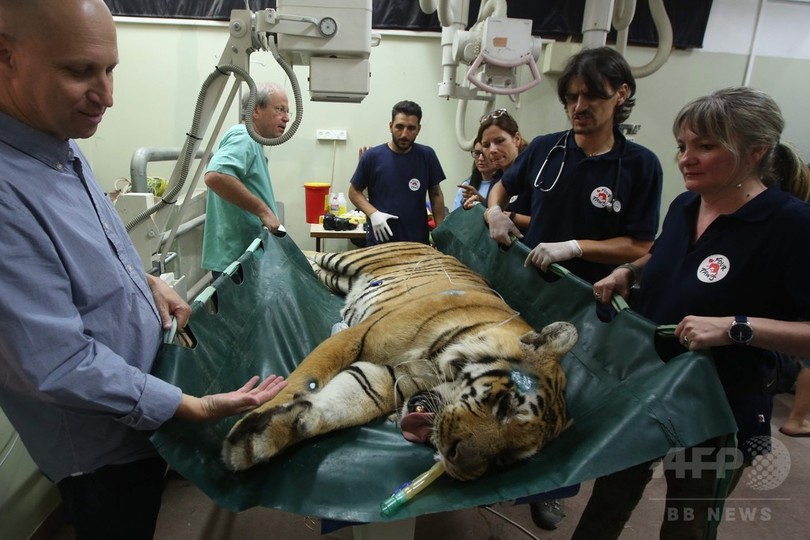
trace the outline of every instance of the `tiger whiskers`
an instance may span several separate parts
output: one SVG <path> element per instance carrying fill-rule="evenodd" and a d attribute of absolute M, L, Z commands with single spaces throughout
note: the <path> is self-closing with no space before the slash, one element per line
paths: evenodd
<path fill-rule="evenodd" d="M 395 396 L 399 381 L 403 378 L 408 377 L 413 381 L 415 385 L 420 386 L 419 382 L 426 382 L 430 378 L 440 382 L 447 382 L 447 378 L 438 365 L 428 359 L 419 357 L 403 360 L 396 366 L 396 369 L 401 369 L 409 364 L 420 364 L 424 367 L 428 368 L 426 373 L 421 372 L 417 369 L 410 369 L 408 373 L 403 373 L 396 378 L 394 386 Z"/>
<path fill-rule="evenodd" d="M 419 389 L 433 387 L 434 389 L 437 383 L 424 384 L 431 378 L 440 383 L 448 383 L 448 378 L 435 363 L 423 358 L 413 358 L 399 363 L 396 369 L 401 369 L 404 365 L 419 363 L 428 368 L 428 372 L 423 375 L 419 375 L 419 370 L 409 370 L 409 373 L 402 373 L 395 378 L 393 386 L 394 408 L 394 421 L 398 425 L 401 418 L 401 409 L 405 403 L 400 402 L 398 398 L 399 394 L 398 389 L 402 381 L 410 379 L 410 382 Z M 438 401 L 431 403 L 438 410 L 441 403 Z M 418 392 L 413 392 L 412 395 Z"/>
<path fill-rule="evenodd" d="M 430 413 L 437 414 L 444 408 L 445 399 L 442 395 L 432 390 L 418 396 L 423 400 L 425 410 Z M 395 424 L 399 427 L 402 419 L 409 411 L 403 411 L 403 405 L 400 405 L 395 412 L 393 420 Z M 411 396 L 409 399 L 413 398 L 415 396 Z"/>
<path fill-rule="evenodd" d="M 414 370 L 409 373 L 403 373 L 397 376 L 394 381 L 393 390 L 395 409 L 397 412 L 403 404 L 399 402 L 398 397 L 399 396 L 398 389 L 399 385 L 402 380 L 410 379 L 414 385 L 418 385 Z M 427 360 L 419 358 L 413 358 L 415 359 L 403 360 L 397 365 L 395 369 L 400 370 L 408 364 L 419 362 L 430 368 L 435 368 Z"/>

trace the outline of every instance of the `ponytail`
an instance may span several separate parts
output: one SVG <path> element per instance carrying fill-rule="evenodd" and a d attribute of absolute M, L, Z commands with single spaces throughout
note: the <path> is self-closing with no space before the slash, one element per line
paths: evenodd
<path fill-rule="evenodd" d="M 782 190 L 787 192 L 804 201 L 810 200 L 810 170 L 807 165 L 800 157 L 794 147 L 785 143 L 779 142 L 774 149 L 774 156 L 772 170 L 776 177 L 776 181 L 780 183 Z"/>

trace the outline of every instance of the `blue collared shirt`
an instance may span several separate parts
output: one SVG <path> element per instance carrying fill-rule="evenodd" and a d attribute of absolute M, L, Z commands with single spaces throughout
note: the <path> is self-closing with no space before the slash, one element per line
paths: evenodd
<path fill-rule="evenodd" d="M 54 482 L 110 464 L 130 462 L 154 454 L 147 435 L 174 415 L 181 398 L 181 390 L 149 374 L 161 343 L 161 323 L 138 256 L 112 204 L 95 181 L 87 161 L 73 141 L 63 141 L 33 129 L 0 112 L 0 322 L 0 404 L 43 473 Z"/>

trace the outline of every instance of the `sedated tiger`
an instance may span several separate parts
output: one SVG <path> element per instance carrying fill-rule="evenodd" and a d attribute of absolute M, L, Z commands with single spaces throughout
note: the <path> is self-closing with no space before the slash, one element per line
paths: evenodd
<path fill-rule="evenodd" d="M 447 472 L 456 479 L 469 480 L 481 476 L 491 464 L 506 465 L 530 457 L 561 432 L 567 423 L 564 393 L 567 380 L 559 362 L 577 341 L 577 329 L 569 322 L 555 322 L 536 332 L 492 290 L 484 278 L 453 258 L 423 244 L 402 242 L 385 244 L 339 253 L 308 253 L 308 257 L 319 279 L 334 291 L 347 295 L 342 313 L 347 328 L 331 336 L 314 349 L 288 377 L 288 385 L 277 397 L 243 417 L 230 431 L 222 447 L 226 467 L 241 471 L 271 458 L 297 442 L 331 431 L 364 424 L 397 411 L 404 437 L 414 441 L 428 440 L 436 449 Z"/>

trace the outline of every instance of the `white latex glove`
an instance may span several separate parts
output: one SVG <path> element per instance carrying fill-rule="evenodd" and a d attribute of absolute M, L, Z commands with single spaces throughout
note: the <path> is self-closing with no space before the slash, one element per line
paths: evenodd
<path fill-rule="evenodd" d="M 507 246 L 511 245 L 512 241 L 511 235 L 519 239 L 523 239 L 523 235 L 511 219 L 503 212 L 499 206 L 493 206 L 486 211 L 487 221 L 489 225 L 490 237 L 499 243 Z"/>
<path fill-rule="evenodd" d="M 569 241 L 553 243 L 540 243 L 531 251 L 524 262 L 524 266 L 528 266 L 530 263 L 538 267 L 543 271 L 547 270 L 550 264 L 571 259 L 580 257 L 582 253 L 581 247 L 576 240 L 569 240 Z"/>
<path fill-rule="evenodd" d="M 384 242 L 390 239 L 392 235 L 392 232 L 387 222 L 390 219 L 398 219 L 398 216 L 389 214 L 379 211 L 375 211 L 369 216 L 372 226 L 374 237 L 379 242 Z"/>

